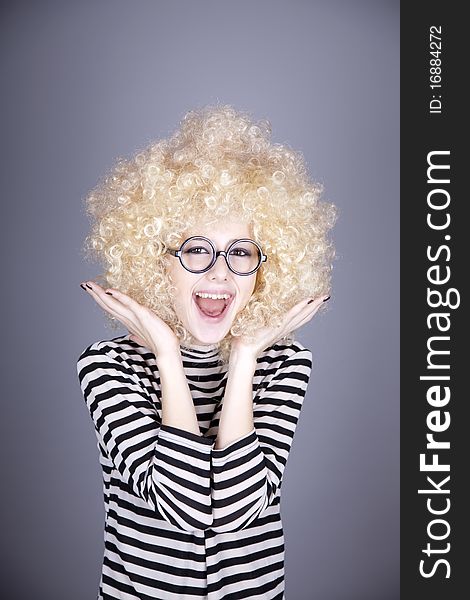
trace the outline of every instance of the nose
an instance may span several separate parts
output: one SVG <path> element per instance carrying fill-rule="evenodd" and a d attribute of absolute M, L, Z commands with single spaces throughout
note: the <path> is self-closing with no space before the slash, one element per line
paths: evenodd
<path fill-rule="evenodd" d="M 209 277 L 214 278 L 220 279 L 218 278 L 226 279 L 229 272 L 228 266 L 224 256 L 223 255 L 219 255 L 211 269 L 209 271 Z"/>

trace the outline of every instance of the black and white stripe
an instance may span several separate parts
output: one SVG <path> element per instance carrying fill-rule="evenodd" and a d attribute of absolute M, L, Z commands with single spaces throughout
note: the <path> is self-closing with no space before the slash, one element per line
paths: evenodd
<path fill-rule="evenodd" d="M 259 358 L 253 384 L 254 430 L 222 449 L 214 449 L 228 369 L 217 364 L 217 347 L 182 348 L 183 364 L 197 413 L 201 436 L 175 427 L 161 424 L 161 399 L 159 375 L 154 355 L 125 336 L 111 340 L 96 342 L 85 349 L 78 359 L 77 372 L 85 401 L 95 427 L 102 471 L 105 510 L 104 559 L 98 599 L 155 600 L 226 599 L 284 599 L 284 541 L 280 511 L 280 492 L 283 475 L 312 368 L 311 352 L 299 343 L 273 345 Z"/>

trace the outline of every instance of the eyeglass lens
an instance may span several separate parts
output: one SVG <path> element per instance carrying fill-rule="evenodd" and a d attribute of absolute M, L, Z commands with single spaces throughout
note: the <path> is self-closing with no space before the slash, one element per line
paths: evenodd
<path fill-rule="evenodd" d="M 207 268 L 212 262 L 214 253 L 211 245 L 205 240 L 201 238 L 192 238 L 185 243 L 182 249 L 181 259 L 185 267 L 193 271 L 201 271 Z M 257 267 L 260 262 L 260 253 L 258 248 L 254 243 L 247 241 L 240 241 L 231 247 L 229 255 L 227 257 L 231 268 L 240 273 L 248 273 Z"/>

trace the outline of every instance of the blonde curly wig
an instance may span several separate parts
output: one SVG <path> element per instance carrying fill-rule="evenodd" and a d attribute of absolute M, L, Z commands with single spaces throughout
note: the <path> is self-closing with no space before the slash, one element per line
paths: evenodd
<path fill-rule="evenodd" d="M 190 346 L 194 341 L 177 316 L 173 308 L 176 291 L 169 278 L 165 260 L 166 249 L 179 247 L 185 237 L 185 231 L 202 219 L 212 221 L 232 217 L 248 222 L 268 259 L 258 271 L 254 293 L 245 308 L 236 315 L 229 333 L 219 344 L 221 361 L 228 361 L 232 336 L 246 335 L 250 339 L 260 326 L 276 326 L 288 309 L 301 300 L 329 292 L 334 249 L 328 235 L 336 217 L 335 206 L 320 200 L 322 187 L 309 179 L 303 156 L 286 145 L 271 142 L 271 127 L 268 120 L 253 121 L 248 114 L 236 110 L 230 105 L 217 105 L 189 111 L 183 118 L 177 131 L 167 139 L 156 141 L 129 158 L 117 158 L 113 167 L 84 199 L 85 211 L 91 221 L 91 230 L 83 245 L 84 258 L 101 263 L 106 271 L 97 278 L 103 286 L 117 288 L 152 310 L 169 325 L 184 345 Z M 114 318 L 107 314 L 108 322 L 114 330 L 118 324 Z M 295 341 L 292 331 L 284 340 Z"/>

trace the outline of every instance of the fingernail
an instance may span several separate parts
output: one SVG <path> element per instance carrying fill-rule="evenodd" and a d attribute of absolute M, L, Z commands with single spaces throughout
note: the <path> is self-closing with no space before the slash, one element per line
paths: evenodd
<path fill-rule="evenodd" d="M 90 289 L 94 289 L 87 283 L 85 285 Z"/>
<path fill-rule="evenodd" d="M 322 300 L 324 301 L 322 302 L 325 302 L 329 300 L 330 298 L 330 296 L 328 296 Z"/>
<path fill-rule="evenodd" d="M 311 299 L 306 303 L 308 304 L 312 303 L 314 300 L 315 299 Z"/>
<path fill-rule="evenodd" d="M 80 284 L 80 286 L 85 292 L 86 290 L 83 284 Z"/>
<path fill-rule="evenodd" d="M 111 292 L 107 291 L 105 293 L 112 296 L 113 294 Z"/>

